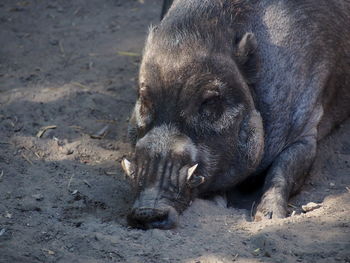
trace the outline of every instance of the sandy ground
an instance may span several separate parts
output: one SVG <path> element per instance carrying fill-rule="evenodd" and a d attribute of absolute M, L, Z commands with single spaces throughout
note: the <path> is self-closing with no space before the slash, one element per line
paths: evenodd
<path fill-rule="evenodd" d="M 195 200 L 190 208 L 181 216 L 179 227 L 173 230 L 152 230 L 146 231 L 131 229 L 126 226 L 125 216 L 132 204 L 133 194 L 117 163 L 130 150 L 125 137 L 128 117 L 135 98 L 138 66 L 147 29 L 150 23 L 158 23 L 161 0 L 97 0 L 21 1 L 1 0 L 0 5 L 0 262 L 182 262 L 186 263 L 223 262 L 350 262 L 350 121 L 346 122 L 320 144 L 317 160 L 301 193 L 291 200 L 290 212 L 296 211 L 295 215 L 286 219 L 255 223 L 251 221 L 250 209 L 239 208 L 240 200 L 235 200 L 236 207 L 223 208 L 207 200 Z M 302 214 L 300 206 L 312 201 L 323 205 L 319 209 Z M 40 134 L 39 130 L 46 126 L 56 126 Z"/>

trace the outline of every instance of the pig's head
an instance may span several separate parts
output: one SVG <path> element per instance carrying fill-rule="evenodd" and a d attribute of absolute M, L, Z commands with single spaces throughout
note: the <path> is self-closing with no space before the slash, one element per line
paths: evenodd
<path fill-rule="evenodd" d="M 122 165 L 127 174 L 131 176 L 138 195 L 131 212 L 128 216 L 128 221 L 131 226 L 145 229 L 152 228 L 170 229 L 176 226 L 179 213 L 189 206 L 192 199 L 199 194 L 229 188 L 246 178 L 257 166 L 261 159 L 263 144 L 263 132 L 261 116 L 255 109 L 251 88 L 254 78 L 252 67 L 256 68 L 254 52 L 256 47 L 255 36 L 250 33 L 244 34 L 230 45 L 211 45 L 208 49 L 208 43 L 203 43 L 180 40 L 176 43 L 164 40 L 165 36 L 152 29 L 147 41 L 140 71 L 138 97 L 130 122 L 129 135 L 135 148 L 134 158 L 130 161 L 123 160 Z"/>

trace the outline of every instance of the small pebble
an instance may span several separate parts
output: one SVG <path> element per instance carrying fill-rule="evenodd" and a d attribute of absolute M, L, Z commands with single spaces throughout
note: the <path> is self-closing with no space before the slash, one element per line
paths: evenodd
<path fill-rule="evenodd" d="M 31 196 L 34 198 L 36 199 L 34 200 L 41 201 L 44 199 L 44 198 L 42 194 L 35 194 Z"/>
<path fill-rule="evenodd" d="M 11 219 L 12 218 L 12 214 L 11 214 L 8 212 L 5 213 L 5 218 Z"/>

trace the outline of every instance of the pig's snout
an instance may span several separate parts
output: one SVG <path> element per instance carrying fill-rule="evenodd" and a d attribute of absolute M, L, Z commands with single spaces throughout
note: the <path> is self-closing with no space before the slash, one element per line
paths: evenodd
<path fill-rule="evenodd" d="M 162 229 L 171 229 L 176 227 L 178 218 L 178 214 L 174 208 L 170 207 L 159 209 L 161 208 L 142 207 L 134 208 L 128 216 L 128 221 L 129 225 L 136 228 L 145 229 L 157 228 Z"/>

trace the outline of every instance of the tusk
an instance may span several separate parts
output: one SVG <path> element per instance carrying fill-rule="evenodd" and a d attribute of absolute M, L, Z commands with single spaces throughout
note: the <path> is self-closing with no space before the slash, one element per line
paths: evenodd
<path fill-rule="evenodd" d="M 129 161 L 125 158 L 121 161 L 121 165 L 123 169 L 127 176 L 132 177 L 133 177 L 133 174 L 131 166 L 131 162 Z"/>
<path fill-rule="evenodd" d="M 188 170 L 187 177 L 187 181 L 189 181 L 194 173 L 198 165 L 199 164 L 195 164 L 195 165 L 189 168 Z"/>

